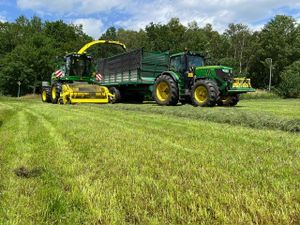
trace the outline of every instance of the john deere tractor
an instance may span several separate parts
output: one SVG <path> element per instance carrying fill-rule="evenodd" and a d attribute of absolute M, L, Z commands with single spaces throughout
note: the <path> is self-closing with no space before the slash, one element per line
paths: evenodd
<path fill-rule="evenodd" d="M 159 105 L 176 105 L 180 101 L 183 103 L 191 103 L 196 106 L 215 106 L 216 104 L 222 106 L 235 106 L 239 101 L 239 95 L 243 93 L 256 91 L 251 86 L 250 79 L 244 78 L 233 78 L 232 68 L 225 66 L 204 66 L 204 57 L 202 54 L 194 52 L 187 51 L 180 53 L 174 54 L 170 56 L 169 70 L 161 73 L 155 80 L 153 93 L 153 97 Z"/>
<path fill-rule="evenodd" d="M 117 41 L 98 40 L 89 43 L 84 46 L 76 53 L 67 54 L 64 59 L 64 63 L 59 69 L 52 73 L 51 78 L 51 83 L 47 82 L 42 82 L 42 101 L 56 104 L 58 103 L 62 104 L 87 103 L 108 103 L 115 96 L 110 93 L 107 87 L 99 85 L 99 81 L 103 78 L 101 74 L 95 74 L 92 63 L 92 57 L 88 55 L 85 51 L 92 46 L 96 44 L 111 44 L 120 46 L 124 49 L 126 49 L 125 45 Z"/>

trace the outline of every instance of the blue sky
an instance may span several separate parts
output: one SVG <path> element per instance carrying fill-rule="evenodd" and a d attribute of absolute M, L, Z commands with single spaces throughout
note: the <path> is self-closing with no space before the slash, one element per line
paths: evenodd
<path fill-rule="evenodd" d="M 199 26 L 203 26 L 207 23 L 211 23 L 216 30 L 223 32 L 229 23 L 243 23 L 248 25 L 251 29 L 256 30 L 260 29 L 264 24 L 277 14 L 283 14 L 293 16 L 299 23 L 300 19 L 300 0 L 199 0 L 118 0 L 27 0 L 0 0 L 0 21 L 14 21 L 19 15 L 24 15 L 29 18 L 35 15 L 40 17 L 44 20 L 48 20 L 52 21 L 61 19 L 67 23 L 82 24 L 85 32 L 96 39 L 110 26 L 121 27 L 128 29 L 137 30 L 144 27 L 151 22 L 160 23 L 167 23 L 171 17 L 178 17 L 185 26 L 190 22 L 196 21 Z"/>

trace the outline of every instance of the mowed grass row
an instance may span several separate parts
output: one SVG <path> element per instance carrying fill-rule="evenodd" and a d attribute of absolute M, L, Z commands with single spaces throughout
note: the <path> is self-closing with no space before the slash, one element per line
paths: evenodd
<path fill-rule="evenodd" d="M 260 100 L 254 99 L 256 100 L 243 100 L 235 107 L 224 107 L 204 108 L 198 107 L 196 108 L 191 105 L 182 105 L 162 107 L 152 102 L 148 102 L 147 104 L 114 104 L 102 105 L 102 107 L 109 108 L 114 110 L 129 111 L 137 111 L 155 114 L 159 114 L 169 116 L 173 116 L 181 118 L 210 121 L 219 123 L 223 123 L 254 128 L 261 129 L 269 129 L 280 130 L 297 133 L 300 133 L 300 99 L 294 99 L 287 100 L 277 99 L 266 99 Z M 100 107 L 95 105 L 93 106 L 84 106 L 87 107 Z"/>
<path fill-rule="evenodd" d="M 0 139 L 0 224 L 92 224 L 101 223 L 108 224 L 139 223 L 143 224 L 190 223 L 225 223 L 229 224 L 254 223 L 296 224 L 300 222 L 300 194 L 299 190 L 300 180 L 300 148 L 299 135 L 280 131 L 260 130 L 177 117 L 173 116 L 103 107 L 77 105 L 73 106 L 62 106 L 29 101 L 8 101 L 0 103 Z"/>

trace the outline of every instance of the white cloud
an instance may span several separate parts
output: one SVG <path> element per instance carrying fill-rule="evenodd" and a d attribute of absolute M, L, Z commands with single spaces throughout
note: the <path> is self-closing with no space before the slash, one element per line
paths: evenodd
<path fill-rule="evenodd" d="M 135 29 L 142 28 L 150 22 L 161 23 L 166 23 L 173 17 L 178 17 L 183 24 L 186 25 L 192 21 L 196 21 L 200 27 L 208 23 L 213 24 L 214 29 L 223 32 L 227 27 L 229 23 L 241 23 L 248 24 L 250 28 L 257 30 L 261 29 L 266 20 L 267 20 L 277 14 L 280 8 L 282 12 L 287 10 L 286 9 L 297 9 L 300 11 L 300 0 L 217 0 L 163 0 L 154 0 L 154 1 L 138 5 L 138 7 L 132 7 L 131 13 L 132 17 L 127 20 L 117 22 L 118 25 L 122 25 L 128 28 Z"/>
<path fill-rule="evenodd" d="M 5 17 L 4 17 L 0 15 L 0 22 L 5 23 L 3 22 L 7 22 L 6 21 Z"/>
<path fill-rule="evenodd" d="M 83 17 L 98 18 L 109 23 L 104 26 L 101 24 L 96 24 L 97 26 L 105 29 L 109 26 L 122 26 L 125 28 L 137 30 L 143 28 L 151 22 L 158 23 L 166 23 L 173 17 L 178 17 L 185 26 L 192 21 L 196 21 L 199 26 L 203 26 L 207 23 L 211 23 L 216 30 L 223 32 L 229 23 L 240 23 L 249 24 L 249 27 L 256 29 L 261 28 L 264 22 L 278 13 L 287 12 L 291 9 L 300 11 L 300 0 L 204 0 L 147 0 L 143 1 L 139 0 L 45 0 L 16 0 L 20 9 L 31 9 L 36 12 L 47 12 L 58 16 L 62 15 L 66 18 Z M 86 29 L 95 36 L 100 29 L 93 31 L 92 27 L 90 23 L 91 19 L 85 19 L 86 27 L 91 27 Z M 300 16 L 294 14 L 298 20 Z M 114 16 L 119 14 L 124 16 Z"/>
<path fill-rule="evenodd" d="M 8 14 L 4 11 L 0 12 L 0 22 L 2 22 L 3 23 L 7 21 L 7 19 L 5 15 Z"/>
<path fill-rule="evenodd" d="M 17 6 L 22 9 L 31 9 L 35 11 L 44 11 L 51 12 L 59 14 L 75 10 L 77 5 L 82 1 L 76 0 L 66 0 L 60 1 L 62 0 L 17 0 Z"/>
<path fill-rule="evenodd" d="M 91 18 L 80 18 L 73 21 L 73 24 L 78 25 L 82 25 L 83 27 L 83 31 L 87 34 L 91 36 L 95 39 L 99 39 L 100 36 L 103 32 L 103 25 L 102 21 L 97 19 Z"/>
<path fill-rule="evenodd" d="M 108 0 L 110 1 L 104 0 L 100 1 L 94 0 L 53 0 L 17 0 L 17 4 L 19 8 L 24 9 L 31 9 L 35 11 L 39 11 L 41 10 L 59 14 L 65 13 L 69 14 L 72 12 L 71 14 L 83 15 L 88 15 L 94 13 L 110 10 L 113 8 L 118 8 L 120 9 L 125 6 L 128 2 L 120 0 Z"/>
<path fill-rule="evenodd" d="M 124 9 L 125 6 L 130 3 L 130 1 L 120 0 L 106 0 L 102 1 L 92 0 L 84 0 L 86 1 L 81 1 L 81 5 L 79 7 L 80 11 L 84 14 L 90 14 L 94 13 L 101 12 L 109 11 L 113 9 L 115 10 L 117 9 L 119 10 Z"/>

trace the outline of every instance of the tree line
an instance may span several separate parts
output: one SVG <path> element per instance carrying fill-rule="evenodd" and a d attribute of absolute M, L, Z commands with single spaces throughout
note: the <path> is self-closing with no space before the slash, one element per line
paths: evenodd
<path fill-rule="evenodd" d="M 206 64 L 226 65 L 233 67 L 236 76 L 246 76 L 250 78 L 254 87 L 261 88 L 267 88 L 269 81 L 269 70 L 272 65 L 272 88 L 285 97 L 299 97 L 300 90 L 300 26 L 292 16 L 277 15 L 272 19 L 259 31 L 252 31 L 246 24 L 229 24 L 223 34 L 215 30 L 210 23 L 201 28 L 194 20 L 185 27 L 178 18 L 173 18 L 167 24 L 151 23 L 138 31 L 128 30 L 121 28 L 110 27 L 98 38 L 117 40 L 124 42 L 129 50 L 143 47 L 148 51 L 168 51 L 172 53 L 181 52 L 185 49 L 202 52 L 206 57 Z M 21 16 L 14 22 L 0 22 L 0 93 L 7 95 L 17 95 L 17 80 L 22 82 L 22 94 L 33 93 L 37 92 L 41 80 L 50 80 L 50 75 L 62 61 L 65 53 L 79 50 L 85 44 L 93 39 L 83 32 L 82 26 L 67 24 L 62 21 L 42 21 L 38 16 L 30 19 Z M 91 54 L 95 57 L 105 57 L 121 52 L 118 48 L 111 46 L 99 46 L 91 49 Z M 270 66 L 270 57 L 273 61 Z"/>

